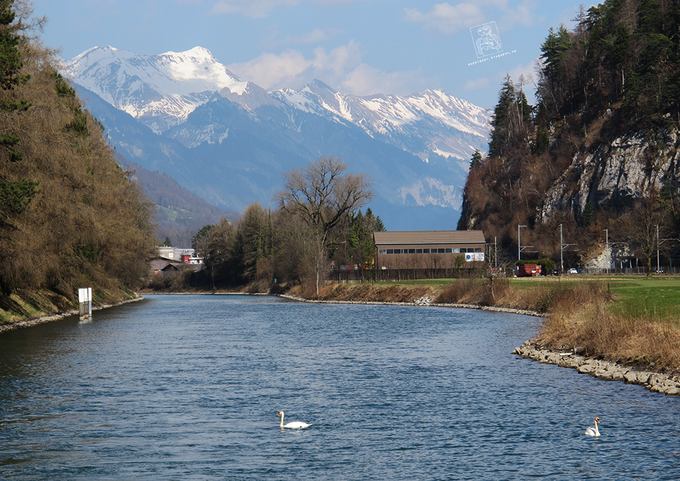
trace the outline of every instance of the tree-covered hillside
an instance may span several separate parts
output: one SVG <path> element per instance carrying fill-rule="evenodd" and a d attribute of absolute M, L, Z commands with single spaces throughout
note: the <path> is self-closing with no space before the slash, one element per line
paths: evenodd
<path fill-rule="evenodd" d="M 147 260 L 153 251 L 155 241 L 150 220 L 151 208 L 129 176 L 114 162 L 113 151 L 103 137 L 101 125 L 84 110 L 73 89 L 56 71 L 54 56 L 33 37 L 26 1 L 0 0 L 0 256 L 0 294 L 8 295 L 17 289 L 51 289 L 73 300 L 77 287 L 92 286 L 98 291 L 135 287 L 148 270 Z"/>
<path fill-rule="evenodd" d="M 527 226 L 522 234 L 522 245 L 533 246 L 527 257 L 547 256 L 559 260 L 561 223 L 565 242 L 578 244 L 580 261 L 594 254 L 597 244 L 603 244 L 606 228 L 612 241 L 624 242 L 649 266 L 656 225 L 660 226 L 662 238 L 678 237 L 678 188 L 680 181 L 676 158 L 680 145 L 677 134 L 680 119 L 680 0 L 608 0 L 601 4 L 575 13 L 576 26 L 571 32 L 564 26 L 550 30 L 541 48 L 541 63 L 537 73 L 537 106 L 530 107 L 523 92 L 524 78 L 517 85 L 508 76 L 503 84 L 494 115 L 489 157 L 472 162 L 464 194 L 464 206 L 459 229 L 484 229 L 488 238 L 495 238 L 509 252 L 517 253 L 518 224 Z M 571 254 L 573 264 L 579 261 L 576 254 Z M 661 247 L 671 248 L 672 242 Z"/>

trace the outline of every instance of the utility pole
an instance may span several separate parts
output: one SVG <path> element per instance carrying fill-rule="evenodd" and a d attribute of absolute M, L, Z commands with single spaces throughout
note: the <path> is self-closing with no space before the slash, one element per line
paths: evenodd
<path fill-rule="evenodd" d="M 561 265 L 561 270 L 560 275 L 563 275 L 564 269 L 563 260 L 563 256 L 564 248 L 569 246 L 573 246 L 577 244 L 564 244 L 563 241 L 563 224 L 560 224 L 560 245 Z"/>
<path fill-rule="evenodd" d="M 605 229 L 606 235 L 606 243 L 607 263 L 607 276 L 609 273 L 609 271 L 611 263 L 611 257 L 609 247 L 608 233 L 608 229 Z"/>
<path fill-rule="evenodd" d="M 563 226 L 564 225 L 560 224 L 560 248 L 561 262 L 561 266 L 560 275 L 563 275 L 564 270 L 563 261 L 563 245 L 564 247 L 563 240 Z"/>
<path fill-rule="evenodd" d="M 518 225 L 518 260 L 521 260 L 521 228 L 523 227 L 527 227 L 527 225 Z"/>
<path fill-rule="evenodd" d="M 660 270 L 659 250 L 659 226 L 657 223 L 656 228 L 656 233 L 657 253 L 657 274 Z"/>
<path fill-rule="evenodd" d="M 497 238 L 495 235 L 494 240 L 494 251 L 495 267 L 497 270 L 498 265 L 497 264 Z"/>

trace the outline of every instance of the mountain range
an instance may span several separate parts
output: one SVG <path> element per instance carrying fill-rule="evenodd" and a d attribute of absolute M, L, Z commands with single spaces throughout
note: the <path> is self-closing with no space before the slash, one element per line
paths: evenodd
<path fill-rule="evenodd" d="M 455 229 L 461 207 L 461 194 L 472 153 L 477 149 L 484 151 L 488 142 L 490 113 L 442 90 L 428 90 L 406 96 L 388 95 L 359 96 L 338 92 L 318 79 L 298 90 L 286 89 L 266 91 L 252 82 L 242 80 L 217 61 L 207 49 L 199 47 L 183 52 L 169 52 L 158 55 L 141 55 L 111 47 L 95 47 L 62 64 L 61 73 L 70 79 L 86 106 L 105 127 L 110 142 L 122 156 L 146 169 L 166 174 L 194 194 L 222 209 L 240 211 L 255 201 L 267 206 L 282 183 L 282 173 L 307 164 L 321 156 L 341 157 L 353 172 L 363 172 L 373 180 L 375 197 L 370 205 L 390 230 Z"/>

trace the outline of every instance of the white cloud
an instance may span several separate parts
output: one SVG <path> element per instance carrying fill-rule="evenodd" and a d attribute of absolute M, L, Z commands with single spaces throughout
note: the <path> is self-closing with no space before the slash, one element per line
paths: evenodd
<path fill-rule="evenodd" d="M 524 89 L 534 89 L 537 79 L 536 68 L 538 59 L 526 65 L 520 64 L 508 72 L 514 83 L 517 84 L 521 81 L 521 77 L 524 76 Z"/>
<path fill-rule="evenodd" d="M 303 3 L 313 3 L 330 6 L 341 5 L 369 0 L 217 0 L 214 4 L 210 11 L 213 14 L 240 14 L 255 18 L 261 18 L 266 16 L 274 9 L 280 6 L 290 7 Z"/>
<path fill-rule="evenodd" d="M 385 72 L 377 69 L 366 64 L 361 64 L 347 75 L 342 83 L 343 90 L 347 92 L 362 96 L 380 93 L 389 94 L 406 94 L 423 90 L 428 87 L 428 80 L 423 77 L 421 70 L 398 72 Z"/>
<path fill-rule="evenodd" d="M 447 3 L 442 3 L 434 6 L 433 10 L 428 13 L 423 13 L 416 9 L 405 9 L 405 19 L 411 22 L 423 24 L 427 29 L 436 30 L 447 35 L 454 34 L 463 29 L 478 24 L 483 23 L 485 17 L 479 5 L 468 3 L 463 3 L 453 6 Z"/>
<path fill-rule="evenodd" d="M 281 43 L 291 45 L 307 45 L 315 43 L 319 43 L 325 41 L 329 39 L 329 33 L 317 27 L 311 31 L 304 34 L 298 35 L 289 35 L 285 37 L 281 40 Z"/>
<path fill-rule="evenodd" d="M 332 85 L 338 85 L 342 80 L 345 74 L 360 64 L 361 55 L 357 44 L 351 41 L 347 45 L 339 47 L 328 52 L 321 47 L 314 49 L 314 58 L 306 58 L 300 51 L 290 49 L 280 54 L 265 53 L 248 62 L 228 65 L 228 68 L 243 78 L 250 80 L 266 89 L 271 89 L 285 87 L 298 87 L 307 83 L 315 78 L 319 78 Z"/>
<path fill-rule="evenodd" d="M 394 94 L 405 94 L 431 87 L 433 79 L 424 78 L 419 70 L 402 72 L 385 72 L 370 66 L 362 62 L 360 46 L 351 40 L 348 44 L 328 51 L 321 47 L 314 49 L 312 58 L 307 58 L 299 50 L 289 49 L 280 54 L 265 53 L 248 62 L 231 64 L 226 67 L 242 78 L 251 81 L 268 90 L 287 87 L 299 88 L 315 79 L 319 79 L 332 86 L 357 95 L 368 95 L 377 93 Z"/>
<path fill-rule="evenodd" d="M 520 83 L 523 77 L 524 82 L 523 89 L 529 103 L 534 103 L 534 99 L 538 80 L 538 76 L 536 70 L 538 63 L 538 59 L 537 59 L 530 63 L 525 65 L 520 64 L 508 72 L 512 80 L 516 85 Z"/>
<path fill-rule="evenodd" d="M 517 25 L 524 26 L 530 26 L 536 23 L 535 11 L 536 12 L 535 0 L 525 0 L 515 8 L 511 9 L 510 8 L 504 9 L 503 15 L 498 23 L 501 31 L 507 30 Z"/>
<path fill-rule="evenodd" d="M 474 2 L 463 2 L 452 5 L 448 3 L 436 4 L 431 11 L 426 13 L 414 8 L 404 9 L 405 20 L 423 25 L 425 29 L 436 31 L 445 35 L 453 35 L 470 27 L 501 18 L 498 22 L 499 29 L 505 30 L 517 24 L 526 25 L 533 23 L 533 15 L 535 0 L 525 0 L 515 8 L 508 7 L 508 0 L 478 0 Z"/>
<path fill-rule="evenodd" d="M 257 18 L 265 17 L 269 12 L 280 5 L 289 6 L 297 5 L 298 0 L 220 0 L 215 3 L 210 11 L 213 14 L 242 14 L 246 16 Z"/>
<path fill-rule="evenodd" d="M 234 72 L 240 77 L 251 81 L 265 89 L 270 89 L 293 82 L 297 78 L 310 68 L 312 62 L 308 60 L 298 51 L 292 50 L 288 50 L 279 55 L 269 53 L 265 53 L 254 59 L 244 63 L 232 64 L 228 65 L 228 69 Z"/>
<path fill-rule="evenodd" d="M 465 83 L 464 87 L 463 87 L 465 91 L 480 90 L 488 89 L 492 86 L 489 78 L 484 77 L 484 78 L 470 80 Z"/>

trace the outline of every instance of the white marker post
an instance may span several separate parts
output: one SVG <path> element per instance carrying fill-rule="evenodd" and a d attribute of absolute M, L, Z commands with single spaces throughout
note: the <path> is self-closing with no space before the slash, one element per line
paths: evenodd
<path fill-rule="evenodd" d="M 79 288 L 79 306 L 80 318 L 81 320 L 93 317 L 92 316 L 92 288 Z"/>

